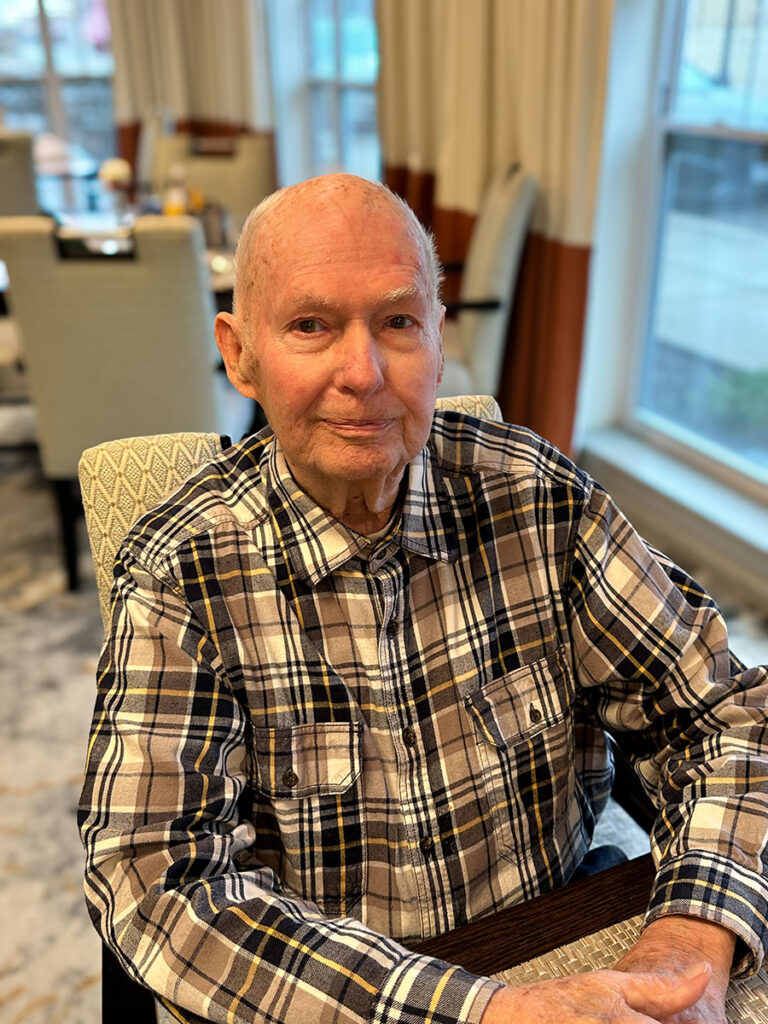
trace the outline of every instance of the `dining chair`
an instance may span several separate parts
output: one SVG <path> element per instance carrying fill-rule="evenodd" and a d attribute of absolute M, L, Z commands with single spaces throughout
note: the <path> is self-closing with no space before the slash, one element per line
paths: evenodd
<path fill-rule="evenodd" d="M 509 320 L 521 256 L 533 212 L 536 189 L 534 181 L 517 163 L 501 170 L 491 181 L 473 229 L 461 279 L 459 300 L 445 303 L 448 312 L 457 314 L 455 318 L 446 320 L 443 338 L 445 358 L 445 370 L 438 394 L 442 396 L 479 393 L 497 395 L 505 350 Z"/>
<path fill-rule="evenodd" d="M 229 438 L 214 432 L 178 432 L 152 436 L 130 437 L 101 443 L 84 451 L 79 462 L 79 478 L 87 529 L 95 569 L 100 610 L 105 629 L 109 626 L 111 589 L 115 556 L 130 527 L 142 514 L 161 502 L 198 468 L 230 445 Z M 102 946 L 102 1024 L 155 1024 L 157 1014 L 165 1020 L 165 1011 L 148 990 L 128 976 L 111 950 Z M 498 403 L 490 396 L 473 395 L 438 399 L 436 407 L 498 421 L 502 418 Z"/>
<path fill-rule="evenodd" d="M 32 135 L 25 132 L 0 129 L 0 216 L 26 215 L 36 214 L 39 209 L 36 193 Z"/>
<path fill-rule="evenodd" d="M 186 168 L 188 185 L 198 189 L 205 201 L 219 204 L 231 213 L 241 223 L 256 205 L 277 188 L 275 153 L 273 136 L 268 133 L 238 135 L 234 140 L 232 151 L 221 153 L 196 153 L 193 149 L 193 138 L 190 133 L 178 132 L 169 134 L 159 134 L 154 138 L 152 155 L 150 161 L 150 181 L 153 192 L 162 193 L 172 166 L 180 163 Z"/>
<path fill-rule="evenodd" d="M 75 590 L 78 583 L 77 520 L 81 504 L 76 485 L 78 459 L 83 450 L 103 441 L 131 435 L 212 428 L 237 438 L 247 431 L 254 404 L 237 393 L 221 371 L 213 334 L 214 310 L 200 224 L 190 217 L 139 216 L 131 231 L 96 243 L 96 254 L 87 247 L 88 239 L 64 237 L 51 219 L 42 217 L 0 217 L 0 258 L 6 262 L 10 281 L 9 307 L 19 330 L 22 359 L 37 420 L 37 439 L 43 472 L 53 486 L 58 506 L 68 586 Z"/>

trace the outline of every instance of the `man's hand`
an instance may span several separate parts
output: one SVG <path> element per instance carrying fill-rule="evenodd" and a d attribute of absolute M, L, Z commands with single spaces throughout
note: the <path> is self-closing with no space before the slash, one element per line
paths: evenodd
<path fill-rule="evenodd" d="M 725 1009 L 725 996 L 728 985 L 735 945 L 735 936 L 728 930 L 716 924 L 692 917 L 670 915 L 658 919 L 647 926 L 632 949 L 624 955 L 616 966 L 616 970 L 630 972 L 656 972 L 665 974 L 683 971 L 695 963 L 704 961 L 710 964 L 711 972 L 705 991 L 695 1005 L 662 1018 L 663 1024 L 727 1024 Z"/>
<path fill-rule="evenodd" d="M 708 964 L 700 962 L 685 972 L 669 975 L 600 970 L 565 978 L 553 979 L 532 984 L 509 987 L 497 991 L 488 1003 L 481 1019 L 481 1024 L 598 1024 L 601 1020 L 614 1024 L 655 1024 L 672 1019 L 677 1014 L 698 1002 L 709 985 L 711 970 Z"/>

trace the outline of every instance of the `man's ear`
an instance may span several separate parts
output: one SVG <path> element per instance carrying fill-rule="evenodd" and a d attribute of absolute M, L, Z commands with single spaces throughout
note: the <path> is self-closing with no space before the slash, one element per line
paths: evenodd
<path fill-rule="evenodd" d="M 437 380 L 437 386 L 441 383 L 444 375 L 445 365 L 445 357 L 443 343 L 443 333 L 446 314 L 446 307 L 441 305 L 441 313 L 439 325 L 440 360 L 440 365 Z"/>
<path fill-rule="evenodd" d="M 241 336 L 241 328 L 233 313 L 221 312 L 216 316 L 214 329 L 217 346 L 225 365 L 228 378 L 234 387 L 244 396 L 258 401 L 258 395 L 252 373 L 248 373 L 248 368 L 252 361 L 248 358 Z"/>

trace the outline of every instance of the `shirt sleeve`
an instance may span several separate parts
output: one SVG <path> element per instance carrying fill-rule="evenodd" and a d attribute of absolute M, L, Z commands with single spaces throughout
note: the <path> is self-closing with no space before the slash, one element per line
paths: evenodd
<path fill-rule="evenodd" d="M 249 786 L 245 716 L 203 625 L 196 621 L 172 587 L 125 552 L 113 592 L 112 624 L 99 665 L 98 688 L 79 818 L 86 855 L 86 900 L 95 925 L 129 972 L 172 1005 L 181 1019 L 237 1022 L 300 1022 L 350 1024 L 438 1020 L 477 1023 L 488 1000 L 500 984 L 435 959 L 417 955 L 350 918 L 331 919 L 287 889 L 272 869 L 258 861 L 252 852 L 256 836 L 253 822 L 238 810 Z"/>
<path fill-rule="evenodd" d="M 714 602 L 690 576 L 644 542 L 600 487 L 594 484 L 580 520 L 567 587 L 573 652 L 580 693 L 632 762 L 645 790 L 660 810 L 650 840 L 658 870 L 647 921 L 668 913 L 695 915 L 726 926 L 739 937 L 734 972 L 743 975 L 758 970 L 768 942 L 768 668 L 746 669 L 729 651 L 725 622 Z"/>

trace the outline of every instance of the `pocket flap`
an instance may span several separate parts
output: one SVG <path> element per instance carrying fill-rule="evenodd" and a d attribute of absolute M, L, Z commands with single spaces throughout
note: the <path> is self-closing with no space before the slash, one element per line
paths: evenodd
<path fill-rule="evenodd" d="M 253 727 L 257 788 L 265 795 L 276 798 L 298 798 L 322 794 L 341 794 L 359 777 L 361 769 L 360 747 L 361 723 L 337 723 L 312 723 L 282 728 Z"/>
<path fill-rule="evenodd" d="M 571 686 L 566 669 L 561 659 L 555 654 L 528 665 L 524 665 L 486 687 L 477 689 L 464 696 L 464 705 L 473 720 L 477 735 L 497 748 L 504 749 L 534 737 L 563 719 L 570 700 Z"/>

